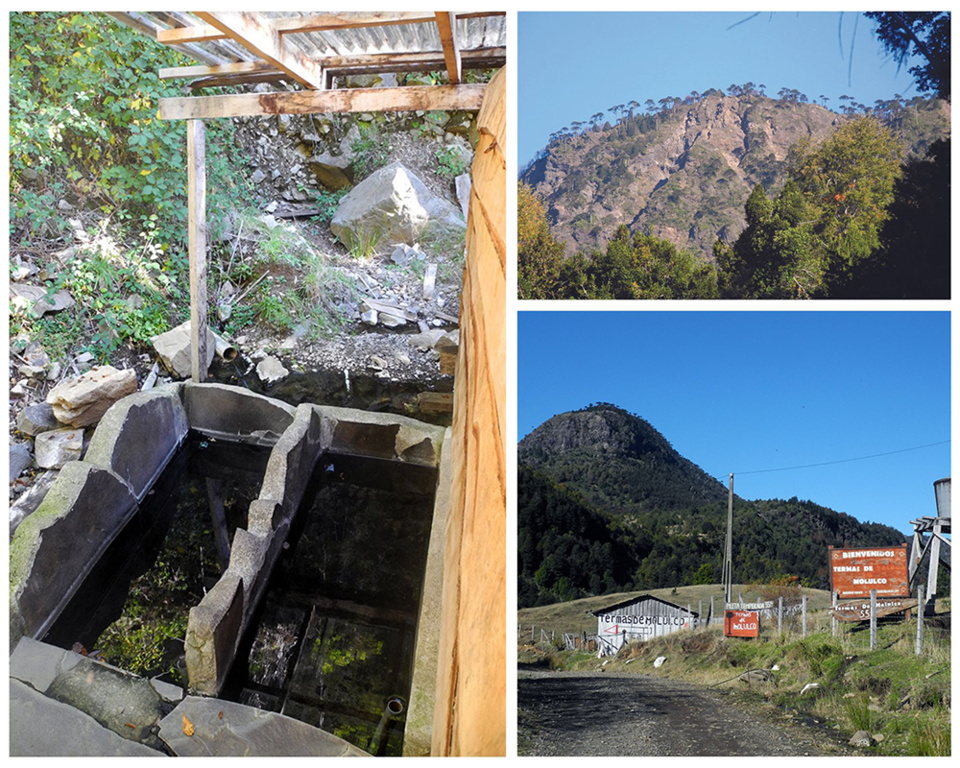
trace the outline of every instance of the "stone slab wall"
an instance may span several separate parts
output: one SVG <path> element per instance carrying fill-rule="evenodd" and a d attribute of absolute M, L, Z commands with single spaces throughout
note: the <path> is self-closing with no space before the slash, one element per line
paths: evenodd
<path fill-rule="evenodd" d="M 191 429 L 216 438 L 237 442 L 273 446 L 292 421 L 296 410 L 283 402 L 236 387 L 219 384 L 200 384 L 189 382 L 184 384 L 184 403 Z"/>
<path fill-rule="evenodd" d="M 261 599 L 317 462 L 324 451 L 371 457 L 418 465 L 436 466 L 440 461 L 445 429 L 400 416 L 324 406 L 302 405 L 297 408 L 293 419 L 276 441 L 268 460 L 259 498 L 249 505 L 247 529 L 236 530 L 228 567 L 221 580 L 239 586 L 241 616 L 239 621 L 233 619 L 234 602 L 226 611 L 225 593 L 210 591 L 190 617 L 186 638 L 189 690 L 204 695 L 218 695 L 224 676 L 234 661 L 237 648 Z M 197 407 L 201 397 L 214 397 L 218 402 L 233 395 L 221 389 L 213 393 L 202 391 L 214 385 L 187 385 L 187 391 L 194 390 L 193 408 Z M 445 531 L 445 524 L 435 522 L 446 513 L 444 505 L 435 515 L 434 525 Z M 434 567 L 435 581 L 440 582 L 440 570 Z M 431 699 L 434 673 L 428 686 Z"/>
<path fill-rule="evenodd" d="M 86 460 L 68 462 L 37 509 L 18 526 L 10 546 L 11 650 L 22 636 L 39 637 L 50 627 L 94 565 L 134 514 L 138 503 L 183 440 L 187 430 L 186 415 L 175 388 L 132 394 L 114 404 L 105 414 L 92 437 Z"/>
<path fill-rule="evenodd" d="M 109 469 L 121 477 L 130 487 L 138 499 L 142 500 L 188 432 L 187 416 L 179 396 L 178 387 L 136 393 L 122 399 L 104 415 L 90 442 L 85 461 L 96 466 Z"/>
<path fill-rule="evenodd" d="M 445 547 L 450 508 L 452 461 L 451 439 L 452 430 L 448 428 L 444 435 L 444 449 L 440 460 L 433 520 L 428 548 L 421 604 L 417 625 L 414 668 L 404 732 L 403 756 L 429 756 L 431 749 L 439 659 Z"/>

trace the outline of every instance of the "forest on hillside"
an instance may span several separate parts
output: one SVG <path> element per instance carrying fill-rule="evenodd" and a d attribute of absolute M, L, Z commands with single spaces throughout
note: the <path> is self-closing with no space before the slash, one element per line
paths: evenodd
<path fill-rule="evenodd" d="M 794 89 L 782 88 L 775 100 L 763 93 L 765 86 L 748 83 L 677 98 L 647 100 L 645 115 L 636 101 L 611 107 L 612 124 L 601 113 L 555 133 L 548 148 L 523 170 L 518 190 L 518 294 L 520 298 L 589 299 L 690 299 L 948 298 L 950 281 L 950 127 L 940 125 L 944 111 L 925 98 L 881 100 L 869 107 L 848 96 L 835 114 Z M 734 114 L 754 115 L 754 127 L 794 111 L 797 136 L 823 133 L 823 139 L 797 138 L 784 161 L 777 161 L 762 131 L 749 128 L 738 170 L 756 181 L 746 203 L 739 202 L 742 229 L 731 234 L 732 172 L 727 159 L 704 146 L 695 146 L 683 160 L 684 167 L 645 200 L 630 199 L 630 190 L 642 187 L 635 174 L 643 154 L 656 148 L 659 137 L 706 103 L 718 110 L 726 97 L 735 97 Z M 920 92 L 949 103 L 949 13 L 872 13 L 881 42 L 900 64 L 913 54 L 922 62 L 910 69 Z M 670 232 L 718 233 L 708 254 L 691 252 L 654 233 L 647 222 L 653 209 Z M 540 190 L 546 161 L 555 159 L 549 203 Z M 570 235 L 575 241 L 604 243 L 566 253 Z M 600 205 L 584 210 L 581 203 L 592 196 Z M 595 158 L 584 166 L 579 155 Z M 562 224 L 563 238 L 553 230 Z"/>
<path fill-rule="evenodd" d="M 550 418 L 522 439 L 518 447 L 518 600 L 521 608 L 607 593 L 720 582 L 727 515 L 727 489 L 682 455 L 647 421 L 612 404 L 602 402 Z M 751 501 L 734 497 L 734 576 L 743 583 L 792 582 L 819 589 L 829 589 L 827 546 L 903 544 L 904 534 L 888 525 L 859 521 L 850 515 L 798 498 Z"/>
<path fill-rule="evenodd" d="M 686 509 L 656 510 L 615 518 L 588 503 L 578 491 L 522 464 L 518 470 L 518 606 L 523 607 L 554 603 L 592 595 L 695 584 L 708 584 L 720 582 L 727 509 L 726 502 L 716 502 Z M 734 574 L 737 581 L 761 584 L 787 579 L 812 588 L 829 589 L 827 546 L 901 544 L 905 537 L 887 525 L 857 522 L 853 517 L 794 497 L 788 500 L 736 501 L 734 512 Z"/>

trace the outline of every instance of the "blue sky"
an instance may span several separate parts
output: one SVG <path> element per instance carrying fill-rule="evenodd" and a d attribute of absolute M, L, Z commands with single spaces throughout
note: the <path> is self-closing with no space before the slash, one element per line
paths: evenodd
<path fill-rule="evenodd" d="M 819 12 L 799 13 L 783 12 L 761 14 L 730 29 L 752 13 L 679 12 L 587 13 L 518 13 L 519 158 L 521 165 L 547 144 L 550 134 L 576 120 L 588 120 L 594 114 L 631 100 L 639 102 L 689 94 L 749 82 L 767 85 L 766 94 L 775 95 L 783 87 L 797 89 L 815 101 L 822 94 L 830 98 L 826 106 L 837 109 L 840 95 L 850 95 L 870 107 L 878 99 L 891 99 L 897 92 L 906 97 L 917 95 L 907 65 L 899 70 L 873 34 L 875 24 L 860 13 Z"/>
<path fill-rule="evenodd" d="M 520 439 L 551 416 L 601 401 L 613 403 L 647 420 L 683 455 L 726 484 L 730 471 L 735 474 L 735 493 L 747 499 L 799 497 L 847 513 L 863 521 L 881 522 L 907 532 L 911 518 L 935 514 L 933 481 L 951 475 L 949 443 L 875 458 L 812 468 L 770 472 L 756 471 L 860 458 L 950 440 L 950 314 L 945 312 L 697 311 L 567 312 L 518 312 L 518 435 Z"/>

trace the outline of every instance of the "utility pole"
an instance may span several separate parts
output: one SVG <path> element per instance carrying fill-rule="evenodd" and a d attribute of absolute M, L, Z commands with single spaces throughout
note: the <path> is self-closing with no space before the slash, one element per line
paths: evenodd
<path fill-rule="evenodd" d="M 730 472 L 729 479 L 728 512 L 726 540 L 722 576 L 724 584 L 725 603 L 731 602 L 732 596 L 732 533 L 733 511 L 733 496 L 734 474 Z"/>

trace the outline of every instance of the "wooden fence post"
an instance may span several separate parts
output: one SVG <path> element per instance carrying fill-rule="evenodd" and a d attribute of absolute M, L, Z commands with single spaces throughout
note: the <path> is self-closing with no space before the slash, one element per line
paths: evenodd
<path fill-rule="evenodd" d="M 877 594 L 875 588 L 870 591 L 870 650 L 875 650 L 877 645 Z"/>
<path fill-rule="evenodd" d="M 783 599 L 781 595 L 778 599 L 778 633 L 782 634 L 783 612 Z"/>
<path fill-rule="evenodd" d="M 801 598 L 802 624 L 802 638 L 805 638 L 807 633 L 807 597 L 804 593 Z"/>
<path fill-rule="evenodd" d="M 835 616 L 831 612 L 831 629 L 832 637 L 836 637 L 837 633 L 837 620 Z M 832 594 L 832 609 L 836 609 L 837 603 L 837 593 L 834 591 Z"/>
<path fill-rule="evenodd" d="M 917 594 L 918 596 L 917 617 L 916 656 L 922 655 L 923 651 L 923 621 L 924 617 L 923 594 L 923 586 L 919 586 Z"/>

